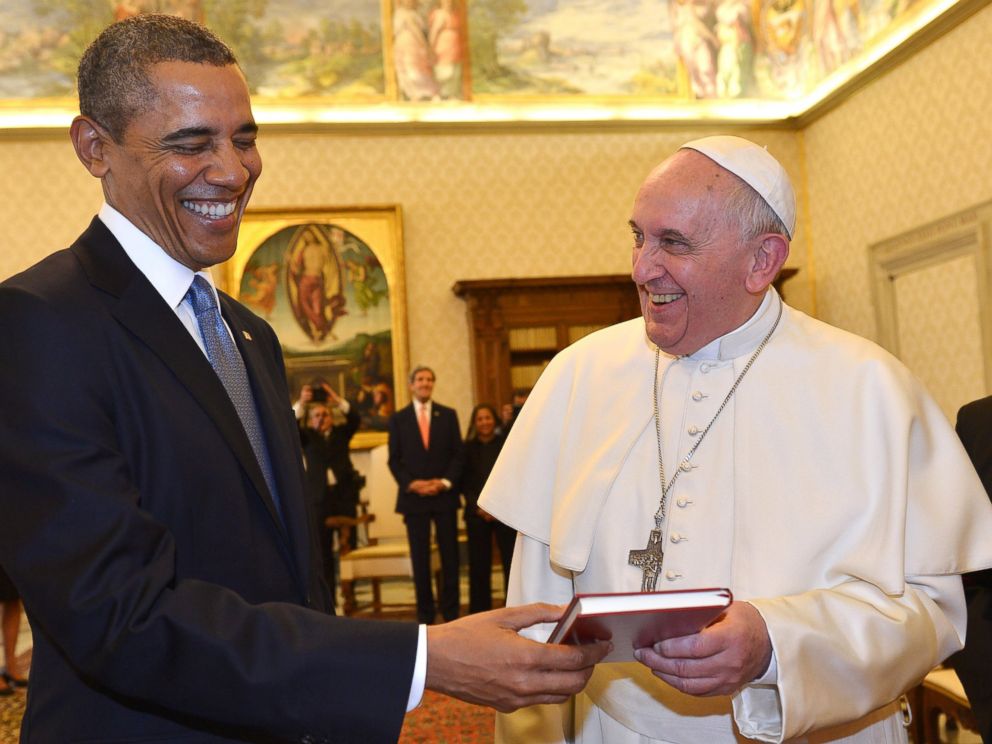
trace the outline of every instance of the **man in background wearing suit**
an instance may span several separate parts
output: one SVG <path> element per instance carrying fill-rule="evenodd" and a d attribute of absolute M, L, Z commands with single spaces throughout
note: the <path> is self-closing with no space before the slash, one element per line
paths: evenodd
<path fill-rule="evenodd" d="M 965 647 L 949 658 L 947 663 L 954 667 L 965 689 L 984 742 L 992 744 L 992 568 L 962 575 L 968 607 L 968 617 Z M 992 396 L 963 405 L 957 416 L 956 431 L 979 475 L 987 493 L 992 497 Z"/>
<path fill-rule="evenodd" d="M 111 25 L 84 53 L 79 70 L 80 111 L 69 132 L 81 164 L 101 182 L 105 203 L 77 242 L 0 285 L 0 561 L 19 589 L 35 634 L 31 682 L 21 736 L 23 742 L 113 741 L 210 742 L 392 742 L 399 734 L 405 711 L 418 704 L 425 687 L 503 709 L 556 699 L 582 687 L 605 649 L 555 647 L 527 642 L 516 630 L 561 614 L 552 604 L 469 618 L 438 628 L 333 617 L 307 519 L 299 434 L 290 408 L 279 342 L 267 324 L 213 286 L 208 269 L 234 254 L 239 226 L 261 166 L 246 80 L 229 49 L 204 28 L 179 18 L 146 14 Z"/>
<path fill-rule="evenodd" d="M 458 491 L 455 487 L 461 476 L 463 464 L 463 449 L 456 412 L 431 400 L 435 379 L 433 369 L 418 365 L 408 376 L 414 401 L 390 417 L 388 425 L 389 439 L 389 467 L 398 485 L 397 512 L 404 516 L 413 567 L 418 622 L 430 624 L 434 622 L 436 612 L 431 583 L 430 557 L 431 525 L 433 521 L 442 567 L 442 583 L 439 600 L 442 616 L 446 622 L 458 618 L 459 602 L 457 525 Z"/>

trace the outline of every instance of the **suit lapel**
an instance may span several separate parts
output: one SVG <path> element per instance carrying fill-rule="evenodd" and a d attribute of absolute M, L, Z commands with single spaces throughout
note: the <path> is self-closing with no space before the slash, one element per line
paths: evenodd
<path fill-rule="evenodd" d="M 270 496 L 259 465 L 234 406 L 209 362 L 175 314 L 145 277 L 132 263 L 111 233 L 98 219 L 94 219 L 90 226 L 73 248 L 93 285 L 116 298 L 111 310 L 117 320 L 156 354 L 186 388 L 213 421 L 265 503 L 280 532 L 285 534 Z"/>
<path fill-rule="evenodd" d="M 432 402 L 431 409 L 429 442 L 433 445 L 436 443 L 441 435 L 441 430 L 443 426 L 443 421 L 441 415 L 441 411 L 436 403 L 437 402 Z"/>

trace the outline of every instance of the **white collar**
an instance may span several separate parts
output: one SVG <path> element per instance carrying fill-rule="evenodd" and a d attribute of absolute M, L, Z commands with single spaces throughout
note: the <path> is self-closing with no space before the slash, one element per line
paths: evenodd
<path fill-rule="evenodd" d="M 707 360 L 726 361 L 752 352 L 770 330 L 778 314 L 778 309 L 782 302 L 774 288 L 769 288 L 755 313 L 739 327 L 712 341 L 686 358 L 696 361 Z"/>
<path fill-rule="evenodd" d="M 209 271 L 194 272 L 168 255 L 163 249 L 122 214 L 105 202 L 98 213 L 99 218 L 119 242 L 130 259 L 172 309 L 176 309 L 182 302 L 196 274 L 204 276 L 216 295 L 216 290 Z"/>

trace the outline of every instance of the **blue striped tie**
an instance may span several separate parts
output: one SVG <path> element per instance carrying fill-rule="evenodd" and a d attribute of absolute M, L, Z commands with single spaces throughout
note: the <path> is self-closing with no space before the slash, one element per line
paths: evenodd
<path fill-rule="evenodd" d="M 277 509 L 279 512 L 279 501 L 269 455 L 263 431 L 259 420 L 243 360 L 221 317 L 213 290 L 204 277 L 196 275 L 185 297 L 195 314 L 209 360 L 233 403 L 247 435 Z"/>

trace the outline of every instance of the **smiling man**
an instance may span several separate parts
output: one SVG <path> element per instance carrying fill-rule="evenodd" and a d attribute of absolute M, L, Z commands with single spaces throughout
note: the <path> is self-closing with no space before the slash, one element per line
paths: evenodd
<path fill-rule="evenodd" d="M 507 602 L 566 601 L 575 593 L 731 587 L 735 600 L 720 621 L 699 633 L 636 650 L 639 662 L 599 665 L 586 689 L 566 706 L 538 706 L 498 719 L 500 742 L 608 744 L 667 742 L 722 744 L 749 738 L 765 741 L 906 742 L 899 697 L 962 643 L 966 620 L 959 573 L 992 565 L 992 508 L 952 429 L 932 399 L 898 361 L 873 344 L 789 309 L 771 285 L 786 258 L 795 226 L 795 197 L 786 171 L 766 150 L 742 138 L 719 136 L 689 142 L 649 174 L 634 199 L 632 271 L 644 317 L 594 333 L 561 353 L 548 367 L 524 407 L 479 501 L 482 508 L 519 531 Z"/>
<path fill-rule="evenodd" d="M 391 742 L 397 740 L 405 711 L 418 703 L 425 687 L 503 709 L 560 699 L 581 688 L 608 646 L 584 650 L 545 646 L 519 637 L 517 629 L 555 617 L 561 609 L 543 605 L 490 613 L 436 628 L 333 617 L 306 508 L 299 434 L 289 401 L 279 344 L 268 325 L 213 286 L 208 268 L 233 256 L 242 216 L 262 167 L 246 81 L 230 50 L 205 29 L 177 18 L 147 14 L 108 27 L 85 52 L 79 66 L 80 111 L 69 133 L 83 167 L 102 182 L 105 204 L 75 244 L 0 285 L 0 561 L 22 594 L 35 640 L 22 742 Z"/>

